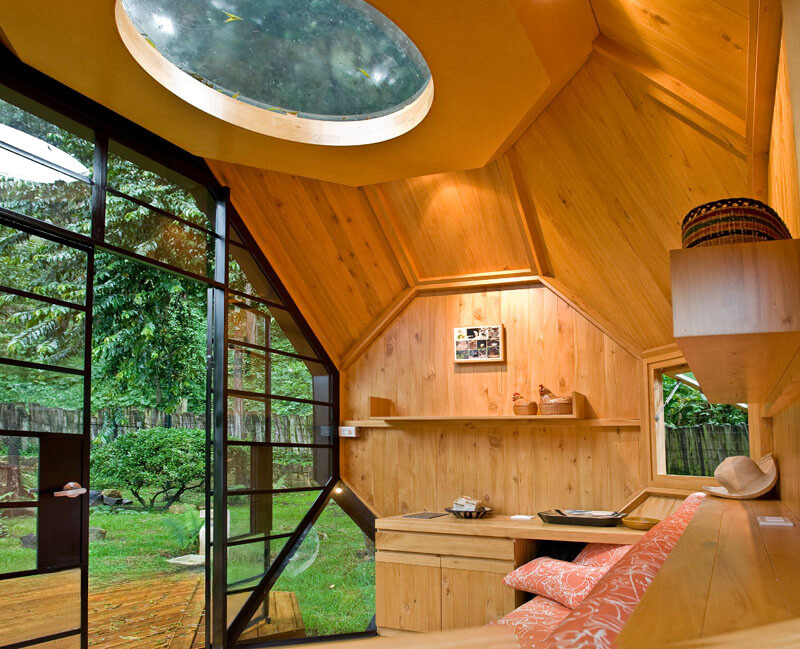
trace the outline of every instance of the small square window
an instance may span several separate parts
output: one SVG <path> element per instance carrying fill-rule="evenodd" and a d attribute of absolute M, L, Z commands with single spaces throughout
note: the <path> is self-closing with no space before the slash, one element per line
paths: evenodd
<path fill-rule="evenodd" d="M 715 469 L 727 456 L 749 455 L 748 404 L 710 404 L 706 398 L 698 381 L 688 365 L 681 363 L 652 368 L 657 475 L 697 476 L 713 476 Z"/>

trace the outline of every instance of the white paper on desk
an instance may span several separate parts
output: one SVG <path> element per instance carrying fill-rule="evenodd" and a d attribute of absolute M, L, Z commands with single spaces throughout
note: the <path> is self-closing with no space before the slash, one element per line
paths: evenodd
<path fill-rule="evenodd" d="M 534 518 L 534 516 L 530 515 L 513 515 L 509 518 L 512 520 L 530 520 Z"/>
<path fill-rule="evenodd" d="M 794 526 L 794 522 L 790 519 L 785 517 L 771 516 L 758 516 L 759 526 L 765 526 L 790 527 Z"/>

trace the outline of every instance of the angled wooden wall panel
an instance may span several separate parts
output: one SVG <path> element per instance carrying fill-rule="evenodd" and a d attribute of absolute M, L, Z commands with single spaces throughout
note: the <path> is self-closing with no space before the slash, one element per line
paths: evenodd
<path fill-rule="evenodd" d="M 742 118 L 746 116 L 746 95 L 749 25 L 749 7 L 747 2 L 722 3 L 715 0 L 591 0 L 601 33 L 644 57 L 666 72 L 681 80 Z"/>
<path fill-rule="evenodd" d="M 768 174 L 768 203 L 780 214 L 795 238 L 800 236 L 800 182 L 798 178 L 798 165 L 795 142 L 795 132 L 785 46 L 782 46 L 781 51 L 769 153 Z"/>
<path fill-rule="evenodd" d="M 421 280 L 509 270 L 531 270 L 524 243 L 520 238 L 514 202 L 506 190 L 504 179 L 496 163 L 491 163 L 480 169 L 412 178 L 383 184 L 381 188 L 393 216 L 393 226 L 413 257 Z"/>
<path fill-rule="evenodd" d="M 514 146 L 522 172 L 534 198 L 557 281 L 584 301 L 626 339 L 637 342 L 640 349 L 658 347 L 673 340 L 667 251 L 680 247 L 680 222 L 688 209 L 710 200 L 747 193 L 747 162 L 677 118 L 631 82 L 616 75 L 611 68 L 594 56 Z"/>
<path fill-rule="evenodd" d="M 590 417 L 638 418 L 638 361 L 547 288 L 541 287 L 419 296 L 343 374 L 345 417 L 365 419 L 368 396 L 386 396 L 394 402 L 398 414 L 511 414 L 511 395 L 515 390 L 531 396 L 541 381 L 555 392 L 579 391 L 586 395 Z M 384 515 L 423 509 L 440 509 L 462 493 L 478 495 L 503 513 L 532 513 L 554 506 L 615 507 L 645 484 L 639 458 L 641 437 L 638 427 L 621 429 L 572 426 L 531 428 L 511 425 L 485 428 L 438 426 L 362 429 L 360 438 L 343 441 L 343 475 Z M 472 322 L 487 324 L 501 322 L 506 326 L 508 355 L 505 364 L 457 367 L 452 360 L 452 327 Z"/>
<path fill-rule="evenodd" d="M 324 343 L 338 359 L 356 343 L 367 328 L 408 286 L 402 270 L 362 191 L 356 188 L 224 163 L 208 161 L 220 181 L 230 187 L 232 201 L 277 272 L 323 339 Z"/>

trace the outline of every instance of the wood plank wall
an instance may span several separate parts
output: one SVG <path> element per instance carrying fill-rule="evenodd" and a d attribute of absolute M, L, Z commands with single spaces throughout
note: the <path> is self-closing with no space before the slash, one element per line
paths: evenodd
<path fill-rule="evenodd" d="M 785 46 L 782 42 L 769 155 L 768 178 L 768 202 L 778 213 L 786 223 L 795 238 L 800 236 L 800 186 L 798 182 L 798 164 L 795 143 L 791 96 L 790 91 Z"/>
<path fill-rule="evenodd" d="M 796 401 L 779 412 L 773 419 L 774 454 L 778 465 L 780 498 L 796 517 L 800 517 L 800 399 Z"/>
<path fill-rule="evenodd" d="M 481 292 L 423 296 L 416 299 L 343 375 L 343 419 L 366 419 L 369 395 L 392 399 L 398 415 L 510 415 L 513 392 L 529 396 L 541 382 L 557 393 L 582 392 L 587 398 L 587 418 L 638 418 L 639 376 L 637 360 L 546 287 L 534 287 Z M 645 485 L 644 444 L 638 427 L 617 429 L 582 426 L 525 427 L 431 427 L 360 429 L 360 439 L 342 440 L 342 475 L 382 516 L 426 509 L 440 509 L 462 494 L 478 495 L 501 513 L 531 513 L 552 507 L 617 507 Z M 505 363 L 474 366 L 455 365 L 452 360 L 453 326 L 499 323 L 506 325 L 507 358 Z"/>

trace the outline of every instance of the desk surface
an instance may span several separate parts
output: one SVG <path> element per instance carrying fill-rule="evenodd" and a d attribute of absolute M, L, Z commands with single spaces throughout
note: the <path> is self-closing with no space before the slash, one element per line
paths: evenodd
<path fill-rule="evenodd" d="M 445 516 L 431 519 L 408 518 L 403 515 L 376 519 L 376 527 L 377 531 L 396 531 L 497 537 L 517 539 L 607 543 L 614 544 L 633 544 L 643 535 L 644 531 L 634 530 L 620 525 L 613 527 L 602 527 L 547 524 L 536 518 L 527 521 L 513 520 L 507 515 L 495 515 L 481 519 L 458 519 L 447 513 Z"/>
<path fill-rule="evenodd" d="M 779 501 L 737 501 L 707 497 L 698 510 L 618 637 L 618 648 L 661 647 L 673 643 L 698 639 L 784 621 L 800 616 L 800 527 L 795 519 L 795 527 L 759 527 L 757 516 L 792 516 Z"/>

